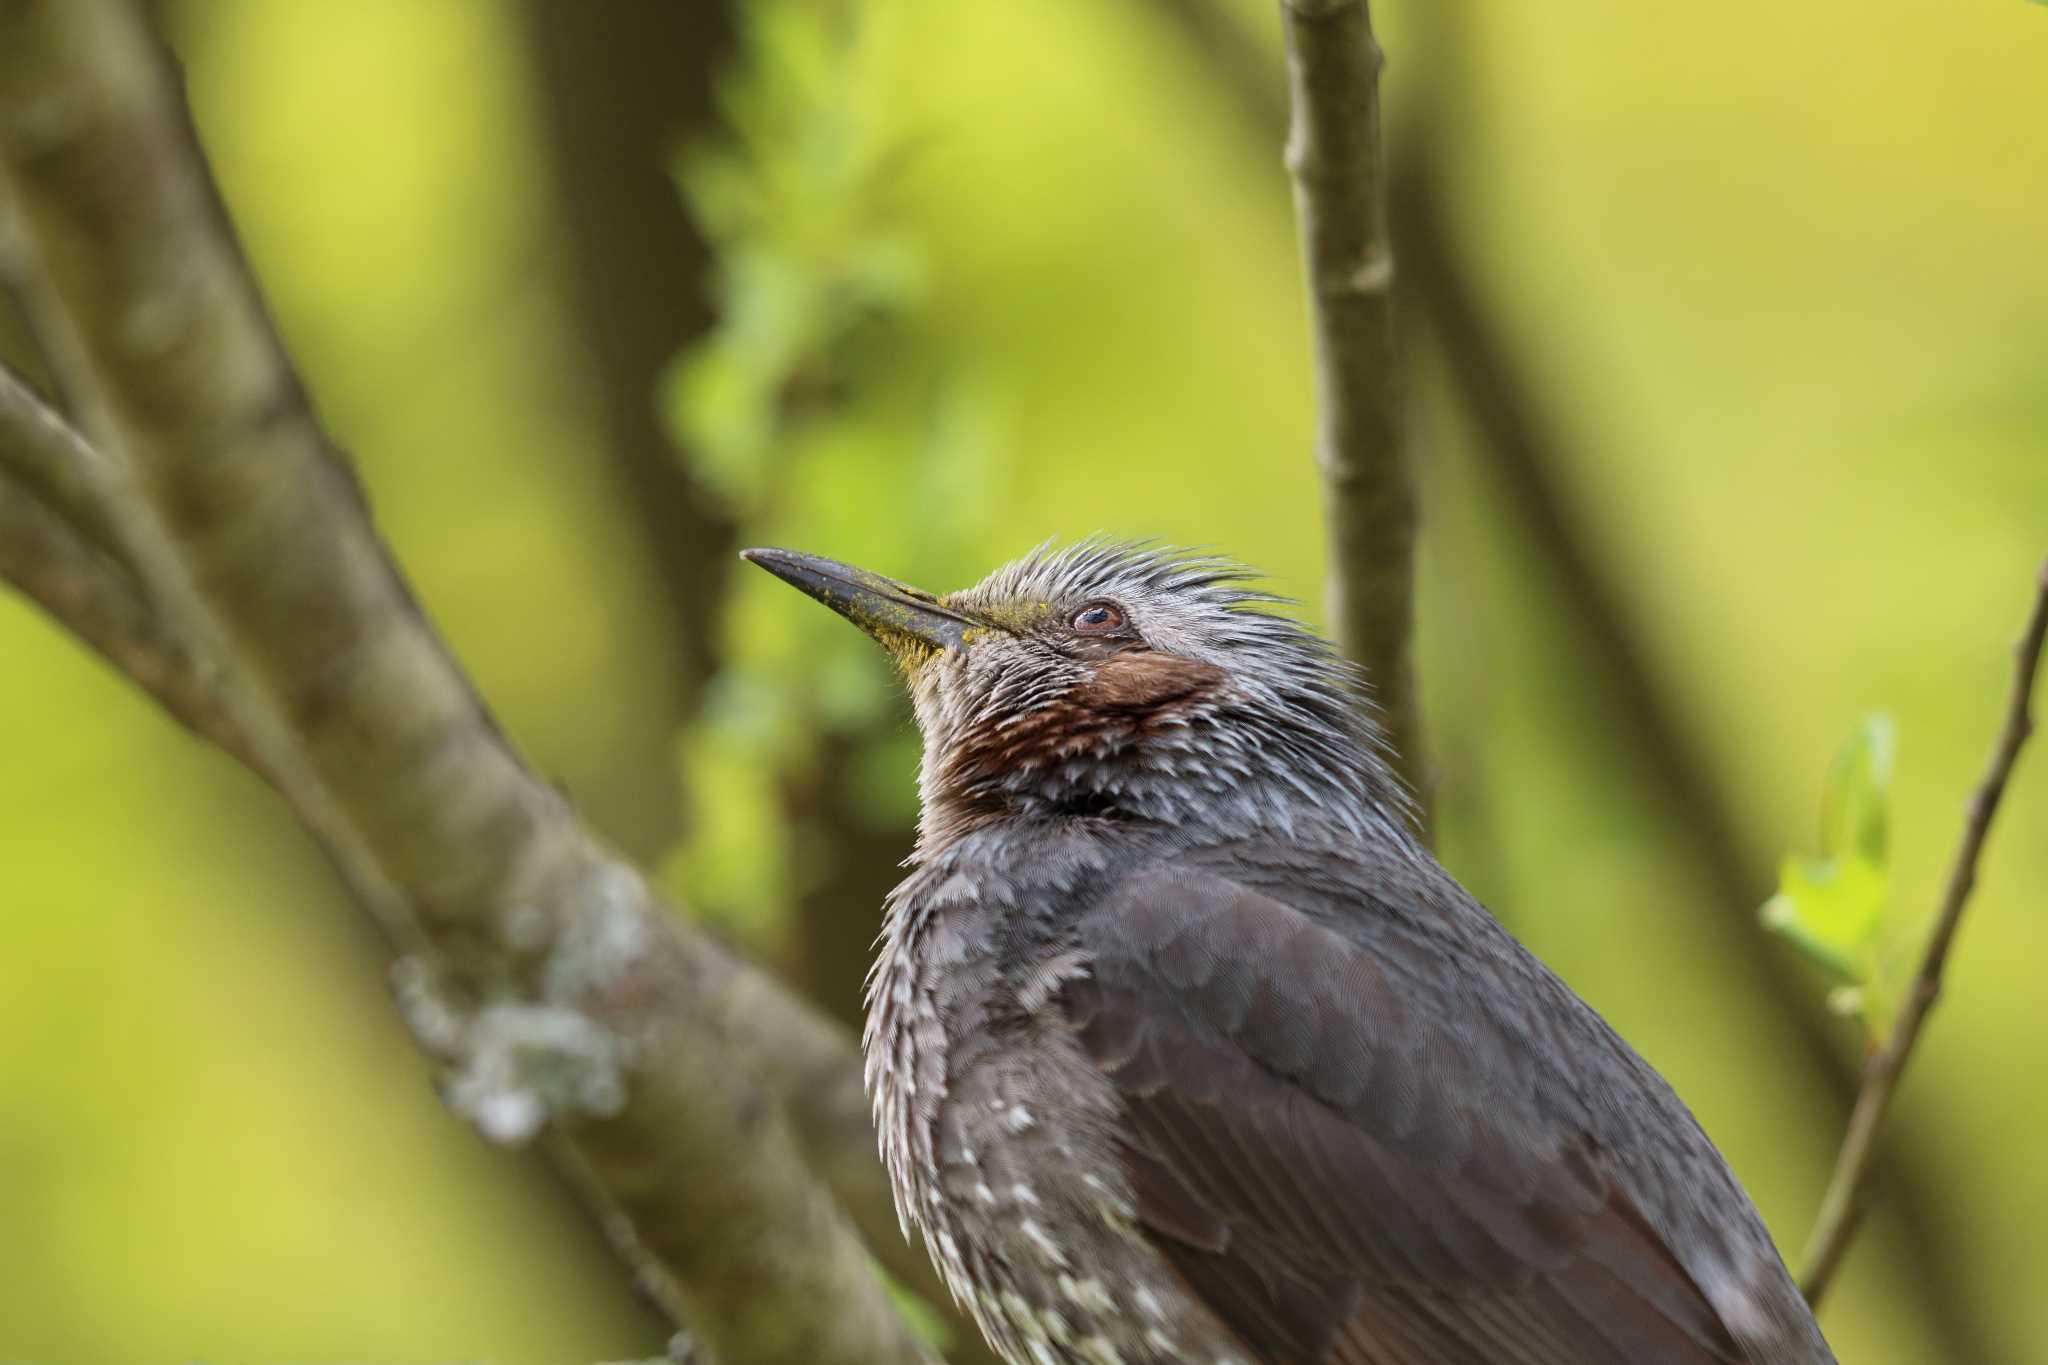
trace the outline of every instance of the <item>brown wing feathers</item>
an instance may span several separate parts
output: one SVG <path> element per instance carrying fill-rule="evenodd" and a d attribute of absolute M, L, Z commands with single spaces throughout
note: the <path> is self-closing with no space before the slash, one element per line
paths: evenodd
<path fill-rule="evenodd" d="M 1579 1135 L 1544 1129 L 1509 1084 L 1470 1060 L 1485 1040 L 1462 1040 L 1403 1003 L 1401 988 L 1361 947 L 1274 900 L 1229 881 L 1182 873 L 1135 878 L 1099 912 L 1116 920 L 1089 977 L 1068 984 L 1064 1002 L 1083 1045 L 1122 1095 L 1130 1130 L 1126 1158 L 1141 1222 L 1190 1286 L 1267 1365 L 1726 1365 L 1746 1359 L 1681 1266 L 1609 1180 Z"/>

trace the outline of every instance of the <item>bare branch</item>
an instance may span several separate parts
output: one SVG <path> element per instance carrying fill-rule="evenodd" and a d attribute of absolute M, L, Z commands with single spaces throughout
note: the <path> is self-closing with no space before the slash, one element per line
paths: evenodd
<path fill-rule="evenodd" d="M 217 656 L 228 701 L 261 766 L 322 816 L 311 827 L 374 894 L 399 943 L 416 943 L 403 989 L 421 1040 L 459 1063 L 450 1098 L 489 1136 L 516 1142 L 552 1118 L 650 1255 L 672 1274 L 695 1329 L 720 1361 L 882 1362 L 925 1358 L 870 1271 L 866 1252 L 831 1195 L 810 1174 L 792 1118 L 766 1083 L 786 1046 L 814 1064 L 834 1053 L 830 1088 L 857 1094 L 852 1048 L 801 1004 L 662 911 L 638 874 L 593 841 L 556 793 L 520 764 L 418 611 L 371 529 L 354 481 L 324 439 L 232 244 L 162 59 L 131 8 L 114 0 L 23 0 L 0 9 L 0 180 L 20 219 L 31 300 L 66 388 L 80 395 L 99 445 L 126 461 L 152 526 L 121 536 L 160 611 Z"/>
<path fill-rule="evenodd" d="M 109 522 L 106 508 L 118 498 L 124 477 L 120 467 L 97 452 L 27 380 L 0 363 L 0 407 L 8 430 L 0 460 L 27 493 L 36 497 L 48 511 L 66 521 L 87 545 L 118 562 L 122 559 L 119 537 Z"/>
<path fill-rule="evenodd" d="M 24 384 L 0 366 L 0 577 L 6 578 L 161 703 L 180 723 L 260 773 L 262 769 L 224 706 L 198 654 L 154 613 L 119 555 L 100 509 L 118 480 L 118 472 Z"/>
<path fill-rule="evenodd" d="M 1967 804 L 1964 829 L 1922 959 L 1887 1041 L 1866 1063 L 1861 1089 L 1837 1163 L 1802 1261 L 1801 1287 L 1810 1303 L 1818 1304 L 1840 1266 L 1865 1209 L 1878 1141 L 1907 1062 L 1940 993 L 1946 963 L 1975 881 L 1978 861 L 2019 752 L 2032 732 L 2031 697 L 2048 629 L 2048 563 L 2044 563 L 2037 578 L 2036 594 L 2025 629 L 2015 647 L 2014 675 L 2003 724 L 1988 767 Z"/>
<path fill-rule="evenodd" d="M 1329 614 L 1340 645 L 1369 673 L 1401 775 L 1417 797 L 1427 794 L 1411 653 L 1416 502 L 1404 441 L 1403 394 L 1394 319 L 1394 266 L 1387 224 L 1378 85 L 1382 61 L 1364 0 L 1282 0 L 1293 114 L 1286 160 L 1294 179 L 1313 324 L 1319 419 L 1318 449 L 1330 542 Z"/>

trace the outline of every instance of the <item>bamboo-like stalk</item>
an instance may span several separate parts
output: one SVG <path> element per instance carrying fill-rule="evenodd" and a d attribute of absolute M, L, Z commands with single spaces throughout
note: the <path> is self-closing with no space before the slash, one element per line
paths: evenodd
<path fill-rule="evenodd" d="M 1404 391 L 1394 317 L 1394 263 L 1386 209 L 1387 180 L 1378 91 L 1382 60 L 1364 0 L 1282 0 L 1292 116 L 1285 161 L 1293 177 L 1312 321 L 1318 421 L 1317 458 L 1322 476 L 1329 545 L 1328 614 L 1339 645 L 1368 673 L 1398 772 L 1419 800 L 1428 794 L 1412 659 L 1416 498 L 1405 443 Z"/>

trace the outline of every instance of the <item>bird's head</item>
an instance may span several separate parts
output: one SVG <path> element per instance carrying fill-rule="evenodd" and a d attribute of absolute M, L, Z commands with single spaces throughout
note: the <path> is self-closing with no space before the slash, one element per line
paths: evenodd
<path fill-rule="evenodd" d="M 1408 800 L 1384 764 L 1357 673 L 1323 640 L 1276 609 L 1285 601 L 1248 585 L 1255 575 L 1228 560 L 1143 546 L 1088 541 L 1067 548 L 1042 548 L 943 598 L 841 563 L 781 549 L 748 549 L 743 556 L 847 617 L 887 648 L 906 681 L 924 739 L 922 852 L 1004 816 L 1143 820 L 1241 830 L 1319 822 L 1400 830 Z"/>

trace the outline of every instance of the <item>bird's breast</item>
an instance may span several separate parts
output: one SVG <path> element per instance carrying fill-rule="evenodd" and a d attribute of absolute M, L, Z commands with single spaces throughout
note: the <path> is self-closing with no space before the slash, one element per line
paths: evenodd
<path fill-rule="evenodd" d="M 960 884 L 934 878 L 895 903 L 871 990 L 867 1067 L 881 1140 L 900 1213 L 918 1228 L 949 1287 L 1009 1360 L 1037 1365 L 1143 1365 L 1230 1360 L 1226 1336 L 1137 1232 L 1130 1186 L 1117 1154 L 1118 1100 L 1076 1041 L 1058 1002 L 1062 984 L 1088 969 L 1084 957 L 1055 946 L 1018 952 L 1014 906 L 990 903 Z"/>

